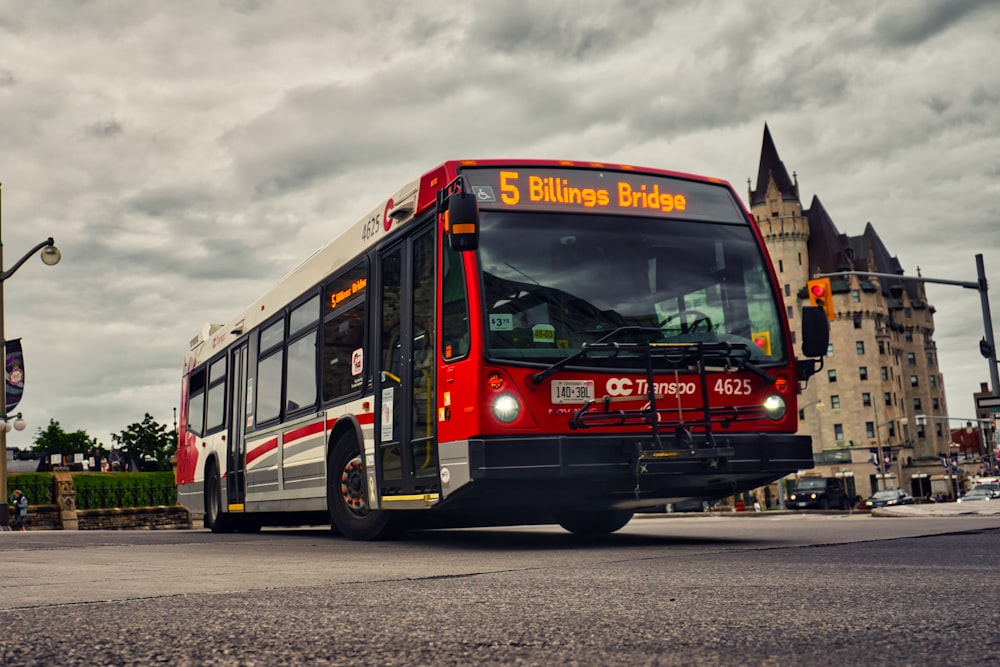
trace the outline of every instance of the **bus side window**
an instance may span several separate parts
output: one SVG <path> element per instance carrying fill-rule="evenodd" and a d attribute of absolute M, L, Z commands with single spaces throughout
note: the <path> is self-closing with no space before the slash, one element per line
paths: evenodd
<path fill-rule="evenodd" d="M 357 392 L 362 388 L 364 364 L 363 346 L 364 342 L 365 302 L 360 303 L 339 313 L 325 322 L 324 327 L 322 357 L 322 400 L 326 402 L 338 399 Z"/>
<path fill-rule="evenodd" d="M 206 417 L 205 429 L 206 433 L 220 429 L 225 424 L 226 372 L 226 357 L 224 356 L 211 364 L 209 368 L 209 386 L 204 409 Z"/>
<path fill-rule="evenodd" d="M 368 362 L 365 347 L 365 328 L 367 305 L 368 266 L 366 261 L 362 260 L 324 285 L 323 297 L 323 317 L 320 365 L 321 400 L 325 403 L 343 398 L 361 391 L 366 378 L 365 372 Z"/>
<path fill-rule="evenodd" d="M 189 380 L 187 420 L 187 430 L 199 436 L 203 434 L 205 410 L 206 378 L 207 374 L 205 366 L 191 373 Z"/>
<path fill-rule="evenodd" d="M 463 357 L 469 352 L 470 340 L 467 293 L 461 253 L 451 249 L 450 243 L 443 243 L 442 295 L 442 317 L 441 352 L 444 359 L 449 360 Z"/>

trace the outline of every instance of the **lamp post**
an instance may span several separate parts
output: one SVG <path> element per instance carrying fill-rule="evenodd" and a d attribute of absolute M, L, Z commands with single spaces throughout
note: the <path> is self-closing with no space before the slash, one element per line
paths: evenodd
<path fill-rule="evenodd" d="M 0 385 L 0 437 L 0 530 L 6 530 L 9 526 L 9 514 L 7 480 L 7 460 L 6 433 L 12 429 L 23 430 L 26 424 L 19 414 L 12 416 L 6 413 L 6 391 L 7 387 L 6 366 L 6 341 L 4 329 L 4 284 L 30 257 L 39 252 L 43 263 L 50 266 L 57 264 L 61 258 L 61 254 L 51 237 L 37 244 L 8 269 L 4 269 L 2 233 L 2 218 L 0 218 L 0 350 L 2 354 L 4 369 L 4 377 Z"/>

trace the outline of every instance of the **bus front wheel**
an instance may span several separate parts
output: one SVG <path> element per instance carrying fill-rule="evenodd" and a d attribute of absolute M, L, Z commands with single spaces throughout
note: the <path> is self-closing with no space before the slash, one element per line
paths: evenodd
<path fill-rule="evenodd" d="M 629 510 L 603 510 L 601 511 L 575 511 L 558 513 L 555 517 L 559 525 L 569 532 L 580 535 L 600 535 L 613 533 L 626 525 L 632 518 L 633 512 Z"/>
<path fill-rule="evenodd" d="M 367 477 L 362 454 L 355 438 L 350 435 L 344 435 L 337 440 L 328 459 L 327 476 L 327 498 L 332 530 L 350 539 L 359 540 L 372 540 L 389 539 L 397 535 L 401 529 L 399 518 L 391 512 L 370 509 L 367 492 Z"/>

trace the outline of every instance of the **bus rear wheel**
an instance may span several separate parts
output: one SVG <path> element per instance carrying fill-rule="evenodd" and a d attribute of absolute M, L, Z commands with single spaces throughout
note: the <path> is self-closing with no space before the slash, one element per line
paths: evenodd
<path fill-rule="evenodd" d="M 559 525 L 569 532 L 580 535 L 600 535 L 612 533 L 622 528 L 632 519 L 633 512 L 629 510 L 602 510 L 600 511 L 577 511 L 557 513 L 555 517 Z"/>
<path fill-rule="evenodd" d="M 328 460 L 327 475 L 327 498 L 332 530 L 350 539 L 359 540 L 372 540 L 389 539 L 401 533 L 401 520 L 392 512 L 370 509 L 367 494 L 367 478 L 362 454 L 355 438 L 348 434 L 337 439 Z"/>
<path fill-rule="evenodd" d="M 213 461 L 206 466 L 204 486 L 204 505 L 205 509 L 204 526 L 215 533 L 227 532 L 231 529 L 228 522 L 222 511 L 221 480 L 218 470 L 217 464 Z"/>

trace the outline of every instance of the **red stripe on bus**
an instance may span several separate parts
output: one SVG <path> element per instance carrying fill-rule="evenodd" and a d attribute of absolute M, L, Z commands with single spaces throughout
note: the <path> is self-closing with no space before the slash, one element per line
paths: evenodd
<path fill-rule="evenodd" d="M 324 422 L 318 422 L 295 429 L 284 434 L 283 443 L 286 445 L 299 439 L 322 432 L 324 428 Z"/>
<path fill-rule="evenodd" d="M 248 464 L 273 450 L 276 450 L 278 445 L 278 439 L 275 437 L 264 442 L 246 453 L 246 463 Z"/>

